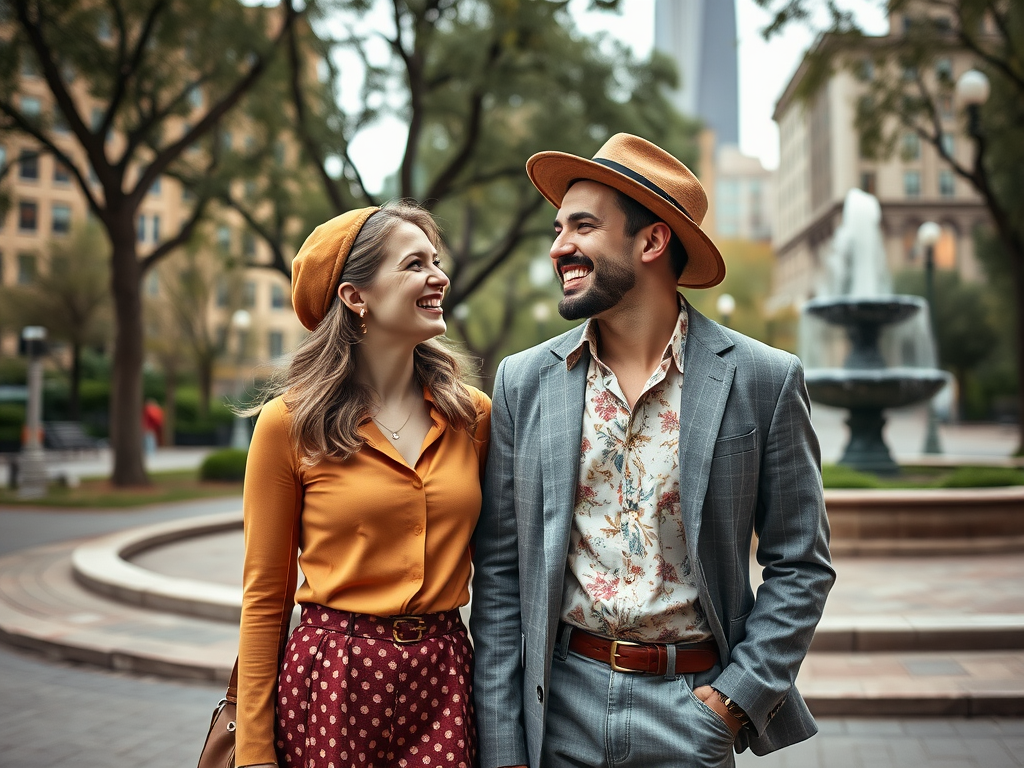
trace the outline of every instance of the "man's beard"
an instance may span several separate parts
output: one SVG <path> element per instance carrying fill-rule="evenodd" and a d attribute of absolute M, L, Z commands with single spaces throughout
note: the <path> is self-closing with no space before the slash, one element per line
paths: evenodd
<path fill-rule="evenodd" d="M 617 305 L 624 295 L 635 286 L 636 278 L 635 270 L 629 259 L 631 249 L 622 256 L 621 262 L 603 259 L 599 270 L 594 264 L 591 274 L 592 283 L 590 287 L 571 296 L 563 296 L 558 305 L 559 314 L 566 320 L 575 320 L 592 317 Z"/>

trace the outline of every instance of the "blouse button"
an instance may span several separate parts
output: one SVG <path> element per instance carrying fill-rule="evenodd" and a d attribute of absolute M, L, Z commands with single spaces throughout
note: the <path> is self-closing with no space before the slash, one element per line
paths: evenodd
<path fill-rule="evenodd" d="M 423 527 L 420 525 L 416 525 L 414 529 L 415 536 L 416 535 L 421 535 L 423 531 Z"/>
<path fill-rule="evenodd" d="M 422 481 L 418 478 L 413 480 L 412 485 L 413 488 L 418 490 L 422 488 L 423 486 Z"/>

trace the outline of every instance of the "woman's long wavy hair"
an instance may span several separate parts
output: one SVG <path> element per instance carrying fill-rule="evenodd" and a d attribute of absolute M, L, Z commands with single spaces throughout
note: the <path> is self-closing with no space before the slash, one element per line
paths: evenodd
<path fill-rule="evenodd" d="M 354 347 L 364 340 L 359 317 L 336 296 L 326 316 L 298 347 L 286 369 L 278 373 L 266 391 L 263 402 L 281 393 L 291 416 L 291 435 L 305 465 L 311 466 L 328 459 L 343 460 L 360 449 L 364 442 L 358 430 L 380 406 L 376 392 L 357 380 Z M 414 350 L 414 374 L 418 383 L 428 388 L 434 397 L 435 405 L 453 428 L 474 432 L 478 418 L 475 401 L 461 379 L 469 367 L 469 359 L 449 346 L 446 339 L 436 338 L 419 343 Z M 439 231 L 431 215 L 411 201 L 390 201 L 365 222 L 351 249 L 339 281 L 351 283 L 358 288 L 366 288 L 372 283 L 385 256 L 391 234 L 402 221 L 420 227 L 435 248 L 440 248 Z M 258 412 L 263 404 L 247 410 L 246 416 Z"/>

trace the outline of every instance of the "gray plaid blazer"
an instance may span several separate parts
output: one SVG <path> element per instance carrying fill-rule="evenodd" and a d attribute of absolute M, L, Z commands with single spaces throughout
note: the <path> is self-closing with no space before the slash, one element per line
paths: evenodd
<path fill-rule="evenodd" d="M 702 603 L 720 651 L 722 670 L 714 679 L 697 679 L 695 685 L 710 683 L 741 705 L 752 724 L 741 732 L 735 748 L 763 754 L 812 736 L 817 728 L 794 682 L 835 577 L 828 550 L 828 532 L 820 475 L 820 455 L 799 360 L 712 322 L 690 307 L 680 411 L 680 508 Z M 497 371 L 492 407 L 492 428 L 482 513 L 476 533 L 471 628 L 476 650 L 475 699 L 483 768 L 522 764 L 537 766 L 544 732 L 545 698 L 556 636 L 578 471 L 588 357 L 568 371 L 564 360 L 583 335 L 581 327 L 504 360 Z M 755 599 L 748 574 L 753 534 L 764 581 Z"/>

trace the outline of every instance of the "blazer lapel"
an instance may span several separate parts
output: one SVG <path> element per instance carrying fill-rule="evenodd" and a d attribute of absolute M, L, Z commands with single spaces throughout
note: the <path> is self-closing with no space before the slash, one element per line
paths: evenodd
<path fill-rule="evenodd" d="M 696 563 L 697 545 L 704 500 L 707 490 L 713 452 L 735 372 L 735 365 L 723 359 L 719 354 L 733 345 L 722 329 L 689 306 L 689 326 L 684 357 L 684 376 L 679 414 L 680 426 L 680 506 L 690 556 Z"/>
<path fill-rule="evenodd" d="M 569 334 L 563 343 L 551 349 L 553 356 L 549 364 L 542 367 L 539 374 L 541 475 L 538 492 L 543 501 L 543 526 L 545 577 L 549 606 L 553 606 L 556 613 L 560 603 L 577 485 L 583 416 L 589 355 L 587 351 L 571 370 L 567 369 L 565 358 L 578 342 L 583 332 L 581 327 L 579 333 Z"/>

